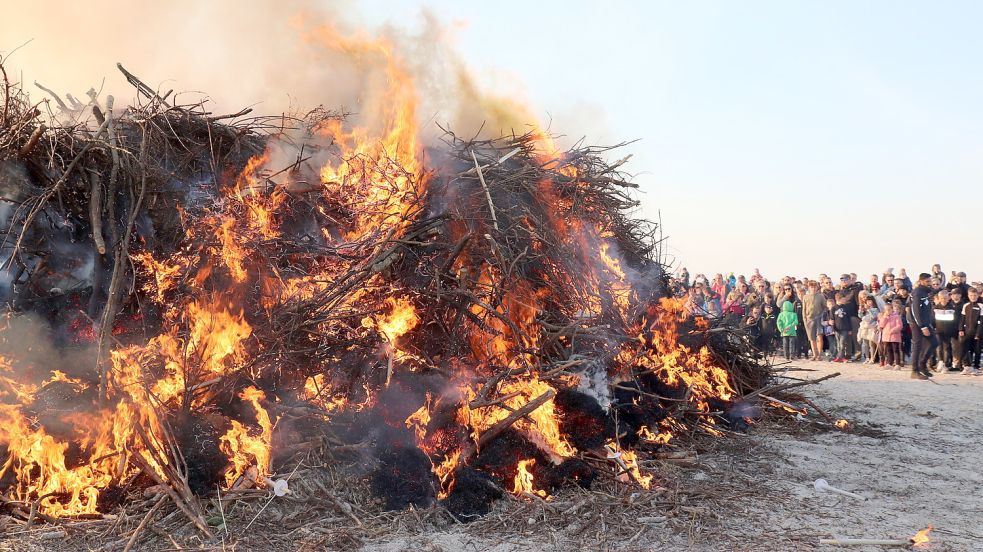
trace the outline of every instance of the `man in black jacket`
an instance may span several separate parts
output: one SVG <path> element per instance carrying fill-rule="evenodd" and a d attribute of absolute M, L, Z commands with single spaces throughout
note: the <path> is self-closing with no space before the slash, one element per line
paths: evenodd
<path fill-rule="evenodd" d="M 932 276 L 927 273 L 921 273 L 918 278 L 918 284 L 914 289 L 906 313 L 912 332 L 912 371 L 911 378 L 916 379 L 926 379 L 933 376 L 927 366 L 927 362 L 932 356 L 939 342 L 935 332 L 932 320 L 932 309 L 929 282 Z"/>

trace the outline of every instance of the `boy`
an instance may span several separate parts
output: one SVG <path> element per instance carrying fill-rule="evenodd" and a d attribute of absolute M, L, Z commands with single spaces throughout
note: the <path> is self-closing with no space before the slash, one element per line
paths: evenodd
<path fill-rule="evenodd" d="M 957 353 L 957 361 L 960 365 L 965 359 L 966 365 L 962 372 L 963 375 L 981 375 L 980 366 L 981 338 L 983 338 L 983 316 L 983 306 L 979 303 L 980 294 L 978 289 L 971 287 L 968 291 L 968 302 L 963 305 L 961 322 L 959 334 L 960 340 L 960 349 Z"/>
<path fill-rule="evenodd" d="M 799 323 L 799 318 L 795 311 L 795 308 L 792 302 L 785 300 L 782 305 L 782 310 L 777 319 L 777 328 L 782 338 L 783 349 L 787 362 L 792 359 L 793 353 L 797 358 L 799 353 L 797 334 L 797 330 Z"/>
<path fill-rule="evenodd" d="M 954 304 L 950 298 L 950 293 L 944 290 L 940 290 L 936 294 L 933 307 L 934 313 L 934 323 L 937 335 L 940 343 L 937 352 L 938 362 L 935 370 L 941 372 L 943 368 L 952 370 L 954 353 L 952 341 L 958 334 L 958 318 Z"/>
<path fill-rule="evenodd" d="M 851 309 L 849 303 L 849 297 L 841 291 L 836 294 L 836 302 L 833 311 L 834 328 L 836 332 L 837 351 L 838 355 L 832 362 L 849 362 L 850 357 L 847 352 L 848 346 L 850 349 L 850 354 L 852 354 L 852 324 Z"/>
<path fill-rule="evenodd" d="M 835 292 L 831 292 L 826 301 L 826 307 L 822 315 L 823 335 L 826 341 L 829 359 L 832 363 L 837 357 L 837 350 L 835 334 L 835 321 L 833 315 L 833 311 L 835 307 L 835 302 L 833 298 Z"/>
<path fill-rule="evenodd" d="M 764 313 L 761 318 L 760 325 L 759 348 L 768 356 L 772 352 L 774 339 L 777 333 L 777 318 L 774 312 L 774 306 L 770 303 L 766 303 L 764 307 Z"/>

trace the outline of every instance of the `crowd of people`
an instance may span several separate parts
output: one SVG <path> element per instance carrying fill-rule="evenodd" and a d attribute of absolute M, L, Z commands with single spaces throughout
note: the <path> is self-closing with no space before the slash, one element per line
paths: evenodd
<path fill-rule="evenodd" d="M 744 329 L 755 345 L 767 355 L 780 354 L 787 359 L 808 358 L 814 361 L 859 362 L 896 370 L 910 369 L 912 379 L 927 379 L 945 370 L 966 375 L 981 376 L 981 341 L 983 337 L 983 282 L 967 283 L 966 273 L 953 271 L 947 276 L 936 263 L 930 272 L 918 274 L 914 280 L 901 268 L 897 274 L 890 268 L 880 275 L 873 274 L 867 283 L 859 281 L 857 274 L 842 274 L 837 281 L 824 274 L 815 279 L 786 276 L 773 282 L 763 277 L 757 269 L 751 277 L 717 274 L 711 279 L 700 273 L 692 277 L 684 267 L 670 281 L 674 294 L 685 299 L 685 308 L 690 315 L 718 319 L 723 323 Z"/>

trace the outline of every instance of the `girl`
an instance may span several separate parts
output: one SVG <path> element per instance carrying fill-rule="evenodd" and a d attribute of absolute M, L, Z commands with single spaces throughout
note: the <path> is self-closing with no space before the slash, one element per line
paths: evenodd
<path fill-rule="evenodd" d="M 863 299 L 863 307 L 860 326 L 858 333 L 858 338 L 861 344 L 862 353 L 865 358 L 864 364 L 874 364 L 877 347 L 879 329 L 878 324 L 878 317 L 879 311 L 873 298 L 868 296 Z"/>
<path fill-rule="evenodd" d="M 885 313 L 880 316 L 878 322 L 878 326 L 881 331 L 881 340 L 884 353 L 882 357 L 882 365 L 886 369 L 901 369 L 904 363 L 904 361 L 901 350 L 902 332 L 902 321 L 900 313 L 902 309 L 900 302 L 896 301 L 886 305 Z"/>

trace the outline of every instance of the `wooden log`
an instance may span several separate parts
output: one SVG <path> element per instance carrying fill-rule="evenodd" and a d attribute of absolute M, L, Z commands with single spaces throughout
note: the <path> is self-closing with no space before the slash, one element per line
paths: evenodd
<path fill-rule="evenodd" d="M 534 411 L 540 407 L 555 396 L 556 392 L 551 389 L 531 401 L 488 429 L 479 437 L 478 444 L 479 449 L 495 438 L 506 429 L 520 419 Z"/>

